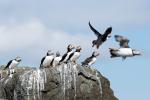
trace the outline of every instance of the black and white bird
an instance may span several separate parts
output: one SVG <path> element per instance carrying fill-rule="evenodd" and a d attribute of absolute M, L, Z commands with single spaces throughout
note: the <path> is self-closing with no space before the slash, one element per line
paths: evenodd
<path fill-rule="evenodd" d="M 90 67 L 90 66 L 96 62 L 96 57 L 99 56 L 99 53 L 95 51 L 91 54 L 93 55 L 89 57 L 82 62 L 82 66 Z"/>
<path fill-rule="evenodd" d="M 1 69 L 0 71 L 0 81 L 2 78 L 2 73 L 3 73 Z"/>
<path fill-rule="evenodd" d="M 67 61 L 71 53 L 72 55 L 73 51 L 73 48 L 74 50 L 75 46 L 71 44 L 69 44 L 67 48 L 67 53 L 65 53 L 62 57 L 62 58 L 59 63 L 63 62 L 66 63 L 67 63 Z"/>
<path fill-rule="evenodd" d="M 56 57 L 54 57 L 51 63 L 51 66 L 55 67 L 55 66 L 59 65 L 59 63 L 62 58 L 62 56 L 61 56 L 59 51 L 56 52 Z"/>
<path fill-rule="evenodd" d="M 16 58 L 9 61 L 4 69 L 5 71 L 5 69 L 9 69 L 9 75 L 16 73 L 15 72 L 15 66 L 16 68 L 21 61 L 21 57 L 17 56 Z"/>
<path fill-rule="evenodd" d="M 90 28 L 94 33 L 97 37 L 97 40 L 93 40 L 92 43 L 93 44 L 92 46 L 93 48 L 95 45 L 98 50 L 99 46 L 103 44 L 107 39 L 111 37 L 112 27 L 108 27 L 104 33 L 104 34 L 99 33 L 90 23 L 89 21 L 89 26 Z"/>
<path fill-rule="evenodd" d="M 129 39 L 127 39 L 127 38 L 120 35 L 116 35 L 114 36 L 116 41 L 119 42 L 120 47 L 129 48 L 128 42 L 129 44 Z"/>
<path fill-rule="evenodd" d="M 125 57 L 132 57 L 136 55 L 141 55 L 141 52 L 138 50 L 133 49 L 129 47 L 128 42 L 129 44 L 129 39 L 128 39 L 124 37 L 119 35 L 116 35 L 114 36 L 116 41 L 119 42 L 120 46 L 120 48 L 116 49 L 118 48 L 109 48 L 111 56 L 111 58 L 118 57 L 122 57 L 123 59 L 123 60 L 127 58 Z"/>
<path fill-rule="evenodd" d="M 81 46 L 77 46 L 76 49 L 76 51 L 70 54 L 70 55 L 67 61 L 71 60 L 69 61 L 76 63 L 77 59 L 81 56 L 80 55 L 82 49 Z"/>
<path fill-rule="evenodd" d="M 49 49 L 46 56 L 42 58 L 40 66 L 40 68 L 46 68 L 50 67 L 51 61 L 52 61 L 54 57 L 54 53 L 50 50 Z"/>

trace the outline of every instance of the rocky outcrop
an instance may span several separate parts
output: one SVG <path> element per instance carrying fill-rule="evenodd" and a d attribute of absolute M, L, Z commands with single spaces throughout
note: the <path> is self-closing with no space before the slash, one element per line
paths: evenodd
<path fill-rule="evenodd" d="M 116 100 L 118 99 L 114 96 L 113 92 L 110 87 L 110 82 L 104 77 L 96 70 L 91 68 L 81 66 L 77 64 L 67 63 L 69 64 L 63 64 L 59 66 L 52 68 L 39 69 L 24 67 L 19 67 L 15 69 L 15 75 L 14 73 L 12 77 L 7 75 L 7 71 L 3 70 L 1 70 L 1 74 L 0 87 L 0 100 L 2 99 L 15 100 Z"/>

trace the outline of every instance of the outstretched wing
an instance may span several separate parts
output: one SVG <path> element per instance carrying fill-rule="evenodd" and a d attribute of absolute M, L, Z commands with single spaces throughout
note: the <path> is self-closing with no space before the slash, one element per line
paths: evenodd
<path fill-rule="evenodd" d="M 112 27 L 108 27 L 103 35 L 103 38 L 107 38 L 108 35 L 111 34 L 112 30 Z"/>
<path fill-rule="evenodd" d="M 116 35 L 114 36 L 116 41 L 120 43 L 120 47 L 129 48 L 128 42 L 129 44 L 129 39 L 128 39 L 124 37 L 119 35 Z"/>
<path fill-rule="evenodd" d="M 90 23 L 89 21 L 89 26 L 92 31 L 94 32 L 97 37 L 101 36 L 101 35 Z"/>

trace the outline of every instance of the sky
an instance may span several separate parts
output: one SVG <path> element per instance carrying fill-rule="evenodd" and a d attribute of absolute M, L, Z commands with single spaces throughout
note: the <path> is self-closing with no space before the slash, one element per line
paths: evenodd
<path fill-rule="evenodd" d="M 46 55 L 47 50 L 60 51 L 62 55 L 66 52 L 67 45 L 71 43 L 77 45 L 81 45 L 82 49 L 81 58 L 77 61 L 79 63 L 91 55 L 92 51 L 97 49 L 90 47 L 92 46 L 91 41 L 97 38 L 90 29 L 88 25 L 89 20 L 93 26 L 101 33 L 103 33 L 107 27 L 112 27 L 112 37 L 103 44 L 98 51 L 99 51 L 100 55 L 97 60 L 97 61 L 92 67 L 100 71 L 103 75 L 109 79 L 110 83 L 115 95 L 120 100 L 150 100 L 150 78 L 149 80 L 150 72 L 150 46 L 147 45 L 150 43 L 150 2 L 149 0 L 77 0 L 73 1 L 69 0 L 0 0 L 0 56 L 0 65 L 6 64 L 9 60 L 21 55 L 22 59 L 20 66 L 26 66 L 39 67 L 40 62 L 41 58 Z M 113 35 L 118 34 L 128 37 L 130 41 L 129 45 L 134 49 L 138 49 L 142 52 L 142 56 L 128 58 L 124 61 L 120 58 L 111 59 L 108 48 L 113 47 L 119 48 L 119 44 L 115 42 Z"/>

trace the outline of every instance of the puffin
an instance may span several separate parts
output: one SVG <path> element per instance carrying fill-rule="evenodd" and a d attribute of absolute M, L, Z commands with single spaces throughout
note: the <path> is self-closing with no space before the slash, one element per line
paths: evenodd
<path fill-rule="evenodd" d="M 67 61 L 69 61 L 69 60 L 74 63 L 76 64 L 77 59 L 80 57 L 81 50 L 82 50 L 81 46 L 77 46 L 76 49 L 76 51 L 70 54 L 70 55 Z"/>
<path fill-rule="evenodd" d="M 0 81 L 2 78 L 2 73 L 3 73 L 1 69 L 0 71 Z"/>
<path fill-rule="evenodd" d="M 9 69 L 9 75 L 12 74 L 16 73 L 15 72 L 15 67 L 17 67 L 21 61 L 21 57 L 17 56 L 16 58 L 9 61 L 4 69 L 4 70 Z"/>
<path fill-rule="evenodd" d="M 75 46 L 71 44 L 69 44 L 67 48 L 67 52 L 63 55 L 61 61 L 60 59 L 59 64 L 63 62 L 66 63 L 67 63 L 67 61 L 71 53 L 73 53 L 73 48 L 74 50 Z"/>
<path fill-rule="evenodd" d="M 93 44 L 92 47 L 96 46 L 97 50 L 100 46 L 101 45 L 107 40 L 107 39 L 111 37 L 112 27 L 108 27 L 104 33 L 104 34 L 99 33 L 90 23 L 89 21 L 89 26 L 90 28 L 94 33 L 97 37 L 97 40 L 93 40 L 92 43 Z"/>
<path fill-rule="evenodd" d="M 82 62 L 82 66 L 90 67 L 90 66 L 96 62 L 96 57 L 100 55 L 99 54 L 97 51 L 94 51 L 91 56 L 87 58 Z"/>
<path fill-rule="evenodd" d="M 117 43 L 118 42 L 119 42 L 120 48 L 109 48 L 109 49 L 111 56 L 109 57 L 113 58 L 118 57 L 122 57 L 123 61 L 124 60 L 128 57 L 132 57 L 137 55 L 141 55 L 141 52 L 138 50 L 130 48 L 129 43 L 130 40 L 123 36 L 119 35 L 115 35 L 114 37 Z"/>
<path fill-rule="evenodd" d="M 51 66 L 54 67 L 58 65 L 59 65 L 59 63 L 62 58 L 62 56 L 61 56 L 59 51 L 56 52 L 56 57 L 54 57 L 51 63 Z"/>
<path fill-rule="evenodd" d="M 50 67 L 51 61 L 52 61 L 54 57 L 54 53 L 50 50 L 49 49 L 46 55 L 47 56 L 44 56 L 41 60 L 40 68 L 45 68 Z"/>

